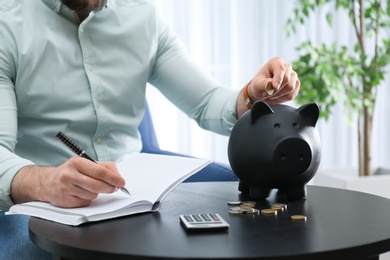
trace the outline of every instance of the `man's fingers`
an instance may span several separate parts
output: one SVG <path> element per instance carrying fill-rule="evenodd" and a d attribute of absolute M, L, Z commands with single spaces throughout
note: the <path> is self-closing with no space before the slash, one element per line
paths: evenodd
<path fill-rule="evenodd" d="M 95 163 L 79 157 L 72 157 L 75 159 L 72 162 L 77 170 L 84 175 L 101 182 L 103 182 L 111 186 L 111 192 L 113 192 L 115 187 L 122 187 L 125 185 L 125 181 L 120 175 L 117 170 L 115 166 L 110 165 L 114 163 Z M 92 191 L 99 191 L 95 189 L 104 188 L 104 186 L 100 186 L 94 182 L 90 184 L 89 183 L 89 187 L 94 187 Z M 107 189 L 103 189 L 105 190 L 100 192 L 108 191 Z"/>

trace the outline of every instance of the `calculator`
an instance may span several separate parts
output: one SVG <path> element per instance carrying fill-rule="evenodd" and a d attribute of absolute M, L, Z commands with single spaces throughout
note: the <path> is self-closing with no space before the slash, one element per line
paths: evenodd
<path fill-rule="evenodd" d="M 205 214 L 199 214 L 181 215 L 179 216 L 181 224 L 182 224 L 187 231 L 208 231 L 217 230 L 219 231 L 223 230 L 227 230 L 229 228 L 229 224 L 218 214 L 216 213 L 209 213 Z"/>

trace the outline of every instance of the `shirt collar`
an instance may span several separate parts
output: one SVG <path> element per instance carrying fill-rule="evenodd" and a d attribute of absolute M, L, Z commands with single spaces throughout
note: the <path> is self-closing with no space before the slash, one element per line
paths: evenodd
<path fill-rule="evenodd" d="M 69 20 L 75 22 L 73 23 L 78 23 L 78 20 L 74 12 L 75 11 L 70 10 L 67 6 L 62 3 L 61 0 L 42 0 L 45 5 L 47 6 L 52 10 L 58 14 L 62 16 L 67 18 Z"/>
<path fill-rule="evenodd" d="M 63 5 L 61 1 L 62 0 L 42 0 L 47 6 L 56 12 L 59 13 L 62 5 Z M 107 0 L 105 0 L 105 6 L 107 6 Z"/>
<path fill-rule="evenodd" d="M 73 11 L 71 10 L 66 6 L 62 4 L 61 0 L 42 0 L 48 7 L 57 13 L 65 16 L 72 20 L 75 20 L 75 16 Z M 107 0 L 105 0 L 105 6 L 107 6 Z"/>
<path fill-rule="evenodd" d="M 62 2 L 59 0 L 42 0 L 48 7 L 57 13 L 59 13 L 61 8 Z"/>

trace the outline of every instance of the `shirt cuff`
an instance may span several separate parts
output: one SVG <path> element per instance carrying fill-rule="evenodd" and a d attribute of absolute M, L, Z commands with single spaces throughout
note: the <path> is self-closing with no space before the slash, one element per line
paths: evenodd
<path fill-rule="evenodd" d="M 237 119 L 237 100 L 241 92 L 241 90 L 237 90 L 232 93 L 226 104 L 226 108 L 223 114 L 223 118 L 226 130 L 227 129 L 230 135 L 232 129 L 238 120 Z"/>
<path fill-rule="evenodd" d="M 8 158 L 6 161 L 2 161 L 1 165 L 2 165 L 0 173 L 1 177 L 0 190 L 0 210 L 6 210 L 10 208 L 14 203 L 11 197 L 11 187 L 13 179 L 20 169 L 26 166 L 31 165 L 35 165 L 33 162 L 19 157 L 12 158 Z"/>

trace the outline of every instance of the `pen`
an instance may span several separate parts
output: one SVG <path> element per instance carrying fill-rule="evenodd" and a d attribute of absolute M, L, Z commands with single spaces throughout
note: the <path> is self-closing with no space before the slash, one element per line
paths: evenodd
<path fill-rule="evenodd" d="M 75 143 L 68 137 L 63 133 L 61 131 L 57 133 L 56 137 L 62 142 L 76 154 L 81 157 L 85 158 L 91 161 L 96 163 L 96 161 L 91 158 L 91 157 L 87 155 L 85 151 L 83 150 Z M 120 187 L 119 189 L 123 192 L 131 196 L 130 192 L 124 187 Z"/>

